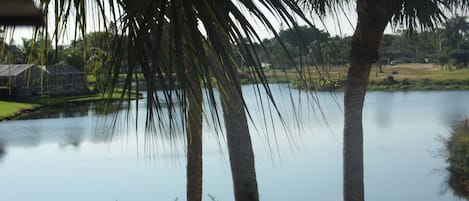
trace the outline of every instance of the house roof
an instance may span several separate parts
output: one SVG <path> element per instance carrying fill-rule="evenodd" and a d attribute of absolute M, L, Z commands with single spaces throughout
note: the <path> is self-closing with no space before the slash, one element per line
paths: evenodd
<path fill-rule="evenodd" d="M 32 64 L 10 64 L 6 65 L 0 65 L 0 76 L 16 76 L 23 72 L 24 71 L 35 65 Z"/>

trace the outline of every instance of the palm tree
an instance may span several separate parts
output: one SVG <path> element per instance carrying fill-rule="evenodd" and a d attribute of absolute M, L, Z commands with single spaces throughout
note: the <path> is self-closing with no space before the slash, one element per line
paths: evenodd
<path fill-rule="evenodd" d="M 244 101 L 237 72 L 231 73 L 225 73 L 238 68 L 232 58 L 226 57 L 213 58 L 215 67 L 214 72 L 220 94 L 227 139 L 228 151 L 229 155 L 235 196 L 235 200 L 240 201 L 258 201 L 259 199 L 254 160 L 254 155 L 246 115 Z M 207 25 L 219 35 L 214 36 L 209 32 L 209 39 L 212 45 L 217 46 L 223 51 L 232 52 L 231 46 L 229 43 L 229 37 L 222 28 L 214 23 Z"/>
<path fill-rule="evenodd" d="M 383 33 L 388 24 L 395 25 L 403 25 L 412 30 L 418 27 L 427 28 L 432 28 L 441 23 L 445 20 L 445 13 L 459 7 L 467 8 L 469 2 L 466 0 L 448 0 L 444 1 L 430 0 L 356 0 L 356 7 L 358 18 L 354 33 L 352 37 L 350 57 L 350 67 L 348 71 L 345 87 L 344 102 L 344 108 L 345 116 L 344 121 L 343 160 L 343 195 L 345 201 L 364 201 L 363 160 L 363 136 L 362 113 L 371 66 L 373 63 L 377 62 L 379 57 L 378 50 Z M 304 0 L 302 2 L 311 10 L 324 16 L 329 11 L 334 12 L 351 1 L 346 0 L 342 1 L 330 0 Z"/>
<path fill-rule="evenodd" d="M 187 201 L 202 201 L 202 123 L 203 119 L 202 106 L 203 98 L 201 80 L 196 72 L 196 69 L 188 68 L 186 72 L 188 80 L 187 85 L 183 87 L 187 92 L 186 98 L 188 103 L 187 108 L 187 115 L 186 120 L 187 126 L 186 130 L 187 140 L 186 139 L 187 147 L 187 167 L 186 171 L 187 177 Z"/>
<path fill-rule="evenodd" d="M 331 74 L 332 70 L 332 66 L 334 63 L 337 57 L 337 47 L 334 41 L 330 40 L 329 41 L 321 43 L 320 47 L 321 49 L 323 61 L 325 61 L 324 65 L 329 67 L 329 71 Z"/>
<path fill-rule="evenodd" d="M 84 38 L 87 26 L 87 18 L 93 18 L 118 36 L 111 46 L 114 51 L 111 61 L 112 67 L 109 71 L 109 92 L 113 92 L 116 87 L 117 80 L 121 71 L 127 72 L 123 93 L 131 93 L 131 84 L 135 77 L 136 69 L 141 68 L 145 81 L 147 96 L 147 112 L 146 123 L 147 131 L 154 133 L 163 113 L 162 101 L 156 92 L 155 82 L 163 89 L 163 98 L 171 120 L 183 119 L 187 122 L 188 164 L 188 200 L 200 200 L 201 184 L 201 111 L 202 100 L 199 89 L 201 83 L 205 86 L 208 94 L 206 99 L 211 107 L 211 112 L 218 116 L 212 78 L 216 80 L 222 103 L 236 201 L 258 201 L 258 195 L 253 153 L 247 121 L 246 110 L 237 73 L 237 66 L 233 60 L 231 46 L 235 45 L 249 51 L 240 51 L 243 59 L 254 65 L 252 67 L 271 99 L 271 95 L 255 51 L 255 42 L 261 41 L 256 29 L 244 15 L 251 14 L 275 34 L 275 29 L 265 14 L 266 10 L 279 17 L 289 26 L 296 26 L 294 14 L 307 19 L 293 0 L 266 0 L 258 2 L 253 1 L 209 0 L 200 1 L 182 0 L 134 0 L 84 1 L 40 0 L 45 12 L 53 13 L 56 27 L 55 36 L 56 42 L 64 29 L 68 28 L 67 20 L 72 20 L 78 33 Z M 129 65 L 123 65 L 122 57 L 117 56 L 124 48 L 127 53 L 126 60 Z M 178 113 L 174 102 L 181 102 L 182 112 Z M 161 126 L 170 136 L 173 124 L 168 127 Z M 123 45 L 121 38 L 125 38 L 127 42 Z M 105 23 L 110 19 L 115 23 Z M 179 90 L 171 90 L 180 86 Z M 218 122 L 217 117 L 213 121 Z M 176 117 L 183 114 L 181 118 Z"/>
<path fill-rule="evenodd" d="M 467 21 L 467 17 L 463 16 L 460 16 L 456 15 L 455 17 L 451 18 L 446 22 L 445 27 L 444 35 L 449 44 L 451 48 L 458 49 L 460 49 L 460 45 L 462 41 L 464 36 L 469 32 L 469 22 Z"/>

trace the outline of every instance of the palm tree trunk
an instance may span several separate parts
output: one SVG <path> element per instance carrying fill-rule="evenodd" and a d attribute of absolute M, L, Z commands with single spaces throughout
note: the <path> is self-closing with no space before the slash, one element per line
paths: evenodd
<path fill-rule="evenodd" d="M 188 104 L 187 121 L 187 127 L 186 131 L 187 135 L 187 165 L 186 169 L 187 185 L 187 201 L 202 201 L 202 122 L 203 118 L 202 113 L 202 105 L 203 99 L 199 76 L 192 72 L 193 68 L 188 68 L 187 76 L 188 80 L 187 95 Z"/>
<path fill-rule="evenodd" d="M 344 124 L 343 171 L 344 175 L 343 191 L 344 201 L 364 201 L 364 179 L 363 156 L 363 137 L 362 114 L 366 91 L 370 74 L 371 65 L 377 61 L 379 56 L 378 51 L 380 42 L 385 28 L 390 18 L 386 11 L 386 6 L 380 5 L 380 2 L 375 0 L 358 0 L 357 5 L 358 19 L 355 33 L 352 38 L 352 45 L 350 60 L 350 67 L 348 73 L 345 87 L 344 102 L 344 112 L 345 110 Z"/>
<path fill-rule="evenodd" d="M 344 104 L 345 112 L 343 156 L 344 186 L 344 201 L 364 201 L 364 183 L 363 176 L 364 178 L 363 161 L 363 137 L 362 116 L 362 112 L 371 65 L 372 64 L 365 64 L 351 63 L 348 73 L 345 87 Z"/>
<path fill-rule="evenodd" d="M 232 174 L 234 188 L 235 198 L 236 201 L 258 201 L 258 191 L 254 160 L 254 155 L 249 131 L 242 97 L 240 93 L 240 86 L 235 84 L 229 80 L 221 81 L 218 79 L 219 83 L 218 85 L 221 91 L 221 99 L 223 110 L 227 139 L 228 149 Z"/>
<path fill-rule="evenodd" d="M 232 175 L 235 198 L 236 201 L 259 201 L 254 159 L 254 155 L 244 106 L 244 101 L 242 97 L 241 90 L 237 75 L 233 74 L 229 78 L 227 73 L 219 70 L 216 75 L 223 111 L 224 122 L 226 130 L 227 141 Z M 230 60 L 223 64 L 234 66 L 234 65 Z M 217 68 L 222 70 L 229 67 Z"/>
<path fill-rule="evenodd" d="M 236 201 L 259 201 L 253 149 L 245 109 L 244 101 L 238 75 L 236 71 L 237 69 L 236 65 L 232 59 L 226 56 L 224 57 L 213 57 L 213 62 L 217 67 L 214 68 L 215 75 L 222 105 L 224 121 L 226 132 L 229 157 L 232 175 L 234 192 Z M 218 41 L 213 38 L 212 42 L 221 46 L 219 51 L 226 51 L 227 54 L 231 54 L 232 51 L 228 35 L 221 28 L 218 24 L 213 24 L 217 34 Z"/>

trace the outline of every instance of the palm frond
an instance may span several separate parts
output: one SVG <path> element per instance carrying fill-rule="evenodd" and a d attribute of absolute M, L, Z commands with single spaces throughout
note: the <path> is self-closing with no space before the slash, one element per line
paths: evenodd
<path fill-rule="evenodd" d="M 146 93 L 147 111 L 145 122 L 148 131 L 157 131 L 157 125 L 168 115 L 170 120 L 183 119 L 186 103 L 186 93 L 188 89 L 188 70 L 201 78 L 201 85 L 205 86 L 207 96 L 206 100 L 209 104 L 213 120 L 219 124 L 216 95 L 214 89 L 214 72 L 219 66 L 213 64 L 212 57 L 224 59 L 219 61 L 234 61 L 234 50 L 244 60 L 249 62 L 253 74 L 267 94 L 271 102 L 274 101 L 256 51 L 256 44 L 262 44 L 258 29 L 246 16 L 251 15 L 256 21 L 260 22 L 279 39 L 272 21 L 267 17 L 268 13 L 278 16 L 287 25 L 293 27 L 297 26 L 297 17 L 308 21 L 306 16 L 296 2 L 292 0 L 264 0 L 256 2 L 249 0 L 234 1 L 230 0 L 207 0 L 203 1 L 187 0 L 115 0 L 103 1 L 97 0 L 91 1 L 73 0 L 41 0 L 41 4 L 44 9 L 52 8 L 54 17 L 53 23 L 56 28 L 53 34 L 55 46 L 58 45 L 59 38 L 63 36 L 66 30 L 75 30 L 75 37 L 82 37 L 85 45 L 85 35 L 89 28 L 89 19 L 97 19 L 104 30 L 114 34 L 111 44 L 113 51 L 110 57 L 106 93 L 113 93 L 118 86 L 119 75 L 122 71 L 127 73 L 123 86 L 123 93 L 129 94 L 136 90 L 140 92 L 143 86 Z M 145 81 L 136 89 L 132 89 L 132 84 L 139 81 L 135 79 L 137 72 L 141 69 Z M 235 77 L 240 67 L 236 65 L 225 69 L 224 73 L 229 77 Z M 236 50 L 226 49 L 220 44 L 226 42 L 238 48 Z M 226 35 L 229 41 L 219 41 L 224 37 L 220 34 Z M 222 31 L 215 31 L 213 27 L 220 27 Z M 208 34 L 212 36 L 213 40 L 207 41 Z M 170 130 L 176 124 L 169 124 Z M 127 99 L 123 103 L 131 101 Z"/>

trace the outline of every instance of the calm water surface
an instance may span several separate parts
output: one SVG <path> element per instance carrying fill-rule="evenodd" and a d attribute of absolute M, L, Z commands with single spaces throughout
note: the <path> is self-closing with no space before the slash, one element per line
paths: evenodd
<path fill-rule="evenodd" d="M 0 200 L 11 201 L 117 201 L 160 201 L 185 200 L 185 166 L 184 135 L 176 129 L 170 137 L 167 133 L 160 133 L 157 137 L 145 136 L 143 129 L 144 105 L 140 105 L 139 128 L 118 123 L 115 134 L 111 137 L 106 115 L 96 111 L 95 106 L 62 108 L 32 115 L 29 119 L 5 122 L 0 122 L 0 194 Z M 469 92 L 368 92 L 364 114 L 365 144 L 365 180 L 367 200 L 392 201 L 450 201 L 463 200 L 454 194 L 447 184 L 446 162 L 440 153 L 443 145 L 439 138 L 448 136 L 453 123 L 469 115 Z M 261 201 L 303 200 L 338 201 L 342 199 L 342 183 L 341 132 L 343 124 L 343 113 L 341 108 L 342 94 L 320 93 L 316 96 L 323 112 L 309 103 L 313 101 L 309 94 L 292 90 L 290 94 L 285 85 L 273 85 L 272 89 L 283 116 L 287 133 L 278 118 L 271 119 L 265 98 L 262 103 L 252 86 L 245 86 L 244 90 L 255 124 L 252 128 Z M 204 200 L 210 200 L 209 195 L 220 201 L 233 201 L 230 171 L 224 138 L 218 137 L 212 124 L 206 123 L 204 127 Z M 124 122 L 126 118 L 120 117 L 118 122 Z M 261 111 L 267 114 L 265 119 Z M 135 121 L 135 115 L 129 121 Z M 130 108 L 135 109 L 135 103 Z"/>

